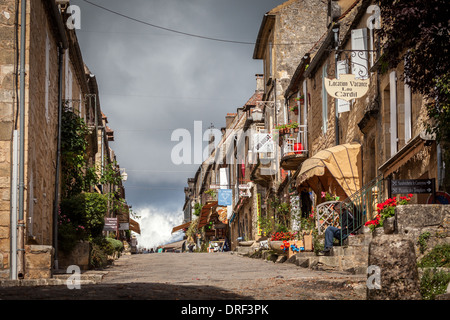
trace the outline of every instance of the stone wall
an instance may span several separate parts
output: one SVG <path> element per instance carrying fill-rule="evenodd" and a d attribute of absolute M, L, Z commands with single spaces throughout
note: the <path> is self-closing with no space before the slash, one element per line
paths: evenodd
<path fill-rule="evenodd" d="M 90 244 L 87 240 L 83 242 L 79 242 L 69 254 L 62 252 L 58 252 L 58 263 L 60 269 L 66 269 L 72 265 L 77 265 L 82 270 L 89 270 L 90 248 Z"/>
<path fill-rule="evenodd" d="M 450 244 L 450 207 L 446 205 L 403 205 L 396 208 L 395 222 L 393 228 L 386 227 L 391 223 L 385 221 L 384 234 L 376 235 L 370 244 L 368 266 L 377 266 L 380 275 L 379 288 L 368 287 L 367 296 L 370 300 L 400 299 L 415 300 L 421 299 L 419 286 L 420 276 L 417 263 L 438 244 Z M 420 235 L 429 232 L 429 237 L 424 241 L 419 241 Z"/>
<path fill-rule="evenodd" d="M 0 1 L 0 279 L 9 277 L 10 245 L 10 190 L 12 134 L 14 117 L 14 84 L 15 80 L 14 73 L 15 48 L 14 39 L 15 1 Z"/>
<path fill-rule="evenodd" d="M 418 261 L 425 255 L 435 246 L 438 244 L 450 244 L 450 206 L 446 205 L 404 205 L 396 208 L 396 217 L 397 233 L 410 238 L 414 245 L 416 257 Z M 426 242 L 426 248 L 422 253 L 419 241 L 420 235 L 426 232 L 430 232 L 430 236 Z"/>

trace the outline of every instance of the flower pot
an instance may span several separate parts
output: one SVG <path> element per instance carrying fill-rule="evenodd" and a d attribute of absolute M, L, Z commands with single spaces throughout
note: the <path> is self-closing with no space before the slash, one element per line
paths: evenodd
<path fill-rule="evenodd" d="M 384 234 L 393 234 L 395 230 L 395 217 L 389 217 L 383 221 L 383 228 Z"/>
<path fill-rule="evenodd" d="M 296 109 L 292 111 L 295 113 L 293 114 L 298 115 L 299 112 L 298 109 Z"/>
<path fill-rule="evenodd" d="M 281 248 L 283 245 L 283 241 L 271 241 L 271 240 L 267 243 L 269 244 L 269 248 L 274 251 L 274 252 L 278 254 L 283 254 L 288 252 L 286 250 L 286 252 L 282 249 Z"/>
<path fill-rule="evenodd" d="M 253 240 L 249 241 L 241 241 L 239 242 L 239 246 L 252 246 L 254 242 Z"/>
<path fill-rule="evenodd" d="M 294 150 L 295 154 L 299 154 L 302 153 L 303 147 L 301 143 L 295 143 L 294 146 Z"/>

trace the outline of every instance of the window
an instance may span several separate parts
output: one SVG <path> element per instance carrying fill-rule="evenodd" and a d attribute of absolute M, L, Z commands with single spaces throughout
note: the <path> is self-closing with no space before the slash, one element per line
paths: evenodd
<path fill-rule="evenodd" d="M 397 81 L 396 72 L 392 71 L 389 76 L 390 90 L 390 97 L 389 101 L 390 105 L 390 151 L 391 157 L 397 153 L 397 139 L 398 141 L 397 132 Z"/>

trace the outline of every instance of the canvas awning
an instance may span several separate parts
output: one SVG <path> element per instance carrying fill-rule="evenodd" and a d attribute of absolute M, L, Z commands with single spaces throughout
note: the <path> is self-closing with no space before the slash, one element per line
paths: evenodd
<path fill-rule="evenodd" d="M 139 234 L 141 233 L 140 227 L 139 223 L 130 218 L 129 225 L 129 230 L 133 231 Z"/>
<path fill-rule="evenodd" d="M 188 222 L 175 227 L 172 229 L 172 233 L 173 233 L 180 230 L 185 229 L 189 227 L 191 223 L 191 221 Z"/>
<path fill-rule="evenodd" d="M 210 210 L 213 208 L 217 207 L 218 203 L 218 201 L 214 201 L 214 202 L 207 203 L 207 204 L 203 206 L 201 211 L 199 219 L 198 228 L 199 229 L 206 225 L 209 221 L 210 215 L 212 211 Z"/>
<path fill-rule="evenodd" d="M 361 145 L 358 143 L 347 144 L 339 145 L 320 151 L 315 155 L 305 160 L 296 179 L 297 185 L 307 184 L 317 193 L 320 191 L 325 191 L 332 185 L 339 188 L 344 192 L 346 196 L 350 196 L 361 188 L 362 166 Z"/>

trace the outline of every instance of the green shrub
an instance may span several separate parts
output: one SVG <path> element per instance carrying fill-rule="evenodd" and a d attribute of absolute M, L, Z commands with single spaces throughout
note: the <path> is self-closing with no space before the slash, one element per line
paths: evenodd
<path fill-rule="evenodd" d="M 440 271 L 426 269 L 421 279 L 420 286 L 420 290 L 423 300 L 433 300 L 438 295 L 445 293 L 448 285 L 450 281 L 450 273 L 442 270 Z"/>
<path fill-rule="evenodd" d="M 103 249 L 97 244 L 95 243 L 91 243 L 90 262 L 90 266 L 94 268 L 102 268 L 106 266 L 107 264 L 107 255 Z"/>
<path fill-rule="evenodd" d="M 69 253 L 72 251 L 76 244 L 79 239 L 76 232 L 75 227 L 71 224 L 60 224 L 58 228 L 58 249 L 62 251 L 62 252 Z"/>
<path fill-rule="evenodd" d="M 104 223 L 104 219 L 107 209 L 107 197 L 104 195 L 96 193 L 82 193 L 66 199 L 62 200 L 60 205 L 62 213 L 67 216 L 74 225 L 84 226 L 85 235 L 88 239 L 92 239 L 102 234 Z"/>
<path fill-rule="evenodd" d="M 450 268 L 450 244 L 440 244 L 442 245 L 437 245 L 426 255 L 418 262 L 418 267 L 441 267 Z"/>
<path fill-rule="evenodd" d="M 122 241 L 118 240 L 108 237 L 107 236 L 106 240 L 112 247 L 113 248 L 113 252 L 115 251 L 120 253 L 121 252 L 123 251 L 124 247 Z M 113 253 L 109 253 L 110 255 Z"/>

